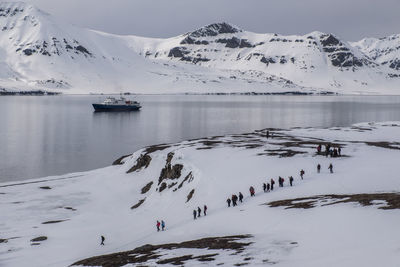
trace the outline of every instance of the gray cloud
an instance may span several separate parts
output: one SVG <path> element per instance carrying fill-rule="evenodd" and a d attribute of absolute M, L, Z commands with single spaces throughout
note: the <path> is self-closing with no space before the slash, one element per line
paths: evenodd
<path fill-rule="evenodd" d="M 29 2 L 50 13 L 74 24 L 80 26 L 117 34 L 131 34 L 150 37 L 172 37 L 195 29 L 210 23 L 224 21 L 237 25 L 246 30 L 262 33 L 305 34 L 315 30 L 333 33 L 346 40 L 353 41 L 366 37 L 380 37 L 400 32 L 400 17 L 397 13 L 400 9 L 400 1 L 396 0 L 291 0 L 169 0 L 114 0 L 110 1 L 96 0 L 30 0 Z"/>

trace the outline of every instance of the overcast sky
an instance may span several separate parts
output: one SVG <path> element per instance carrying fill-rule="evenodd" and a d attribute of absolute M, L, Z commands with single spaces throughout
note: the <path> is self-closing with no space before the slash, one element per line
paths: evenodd
<path fill-rule="evenodd" d="M 196 0 L 72 0 L 25 0 L 52 14 L 76 25 L 89 28 L 117 34 L 130 34 L 151 37 L 169 37 L 181 34 L 211 23 L 225 21 L 236 25 L 245 30 L 261 33 L 304 34 L 314 31 L 331 32 L 348 41 L 354 41 L 366 37 L 381 37 L 400 32 L 400 0 Z"/>

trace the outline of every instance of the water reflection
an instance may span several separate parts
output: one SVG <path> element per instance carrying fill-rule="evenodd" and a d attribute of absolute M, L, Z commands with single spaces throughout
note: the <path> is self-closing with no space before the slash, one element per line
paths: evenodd
<path fill-rule="evenodd" d="M 139 96 L 137 100 L 141 102 L 143 107 L 140 112 L 94 112 L 91 103 L 100 101 L 99 96 L 46 96 L 40 97 L 20 96 L 0 97 L 0 181 L 17 180 L 92 169 L 108 165 L 121 155 L 130 153 L 144 146 L 159 143 L 167 143 L 213 135 L 246 132 L 267 127 L 285 128 L 294 127 L 317 127 L 346 126 L 354 123 L 368 121 L 400 120 L 400 97 L 386 96 L 215 96 Z"/>

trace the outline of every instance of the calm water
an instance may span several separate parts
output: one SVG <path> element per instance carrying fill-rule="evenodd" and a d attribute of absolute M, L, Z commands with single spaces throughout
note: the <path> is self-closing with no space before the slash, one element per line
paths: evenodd
<path fill-rule="evenodd" d="M 136 98 L 144 105 L 140 112 L 94 113 L 90 103 L 101 100 L 98 96 L 51 96 L 47 97 L 13 96 L 0 97 L 0 181 L 11 181 L 88 170 L 109 165 L 119 156 L 133 152 L 138 149 L 151 144 L 175 142 L 182 140 L 222 134 L 247 132 L 268 127 L 276 127 L 285 128 L 297 126 L 313 126 L 317 127 L 346 126 L 359 122 L 372 121 L 400 120 L 400 97 L 394 96 L 183 96 L 140 96 Z"/>

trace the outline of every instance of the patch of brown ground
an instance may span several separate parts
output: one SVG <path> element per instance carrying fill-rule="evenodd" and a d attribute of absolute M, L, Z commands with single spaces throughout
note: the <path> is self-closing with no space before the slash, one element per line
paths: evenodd
<path fill-rule="evenodd" d="M 139 200 L 138 203 L 132 206 L 131 209 L 135 209 L 142 205 L 144 202 L 146 198 Z"/>
<path fill-rule="evenodd" d="M 122 160 L 127 157 L 131 156 L 133 154 L 130 154 L 122 156 L 113 162 L 112 165 L 121 165 L 123 164 Z"/>
<path fill-rule="evenodd" d="M 377 207 L 384 210 L 395 209 L 400 209 L 400 193 L 372 193 L 368 194 L 360 194 L 338 195 L 334 194 L 326 195 L 320 195 L 308 197 L 299 198 L 282 200 L 265 203 L 271 207 L 285 207 L 285 209 L 299 208 L 306 209 L 317 207 L 318 203 L 322 201 L 321 206 L 326 206 L 338 204 L 343 203 L 358 203 L 364 206 L 368 206 L 377 205 L 372 201 L 385 201 L 387 204 Z M 324 204 L 323 201 L 330 201 Z"/>
<path fill-rule="evenodd" d="M 141 194 L 145 194 L 146 193 L 150 190 L 153 183 L 153 181 L 150 182 L 144 186 L 141 190 Z"/>
<path fill-rule="evenodd" d="M 145 265 L 147 261 L 161 258 L 161 256 L 156 250 L 171 250 L 183 248 L 205 249 L 222 250 L 231 250 L 240 253 L 245 250 L 246 247 L 252 243 L 250 242 L 237 242 L 240 240 L 251 238 L 251 235 L 239 235 L 235 236 L 217 237 L 212 237 L 178 243 L 174 243 L 158 245 L 144 245 L 133 250 L 94 257 L 86 259 L 76 262 L 71 265 L 95 266 L 112 267 L 123 266 L 129 264 L 138 264 Z M 183 265 L 187 260 L 209 261 L 213 261 L 214 257 L 218 255 L 218 253 L 207 254 L 194 257 L 191 255 L 187 255 L 159 260 L 157 264 L 168 264 Z"/>
<path fill-rule="evenodd" d="M 130 173 L 140 169 L 144 167 L 145 168 L 147 168 L 149 165 L 152 159 L 148 154 L 143 154 L 136 160 L 136 164 L 129 169 L 126 173 Z"/>

